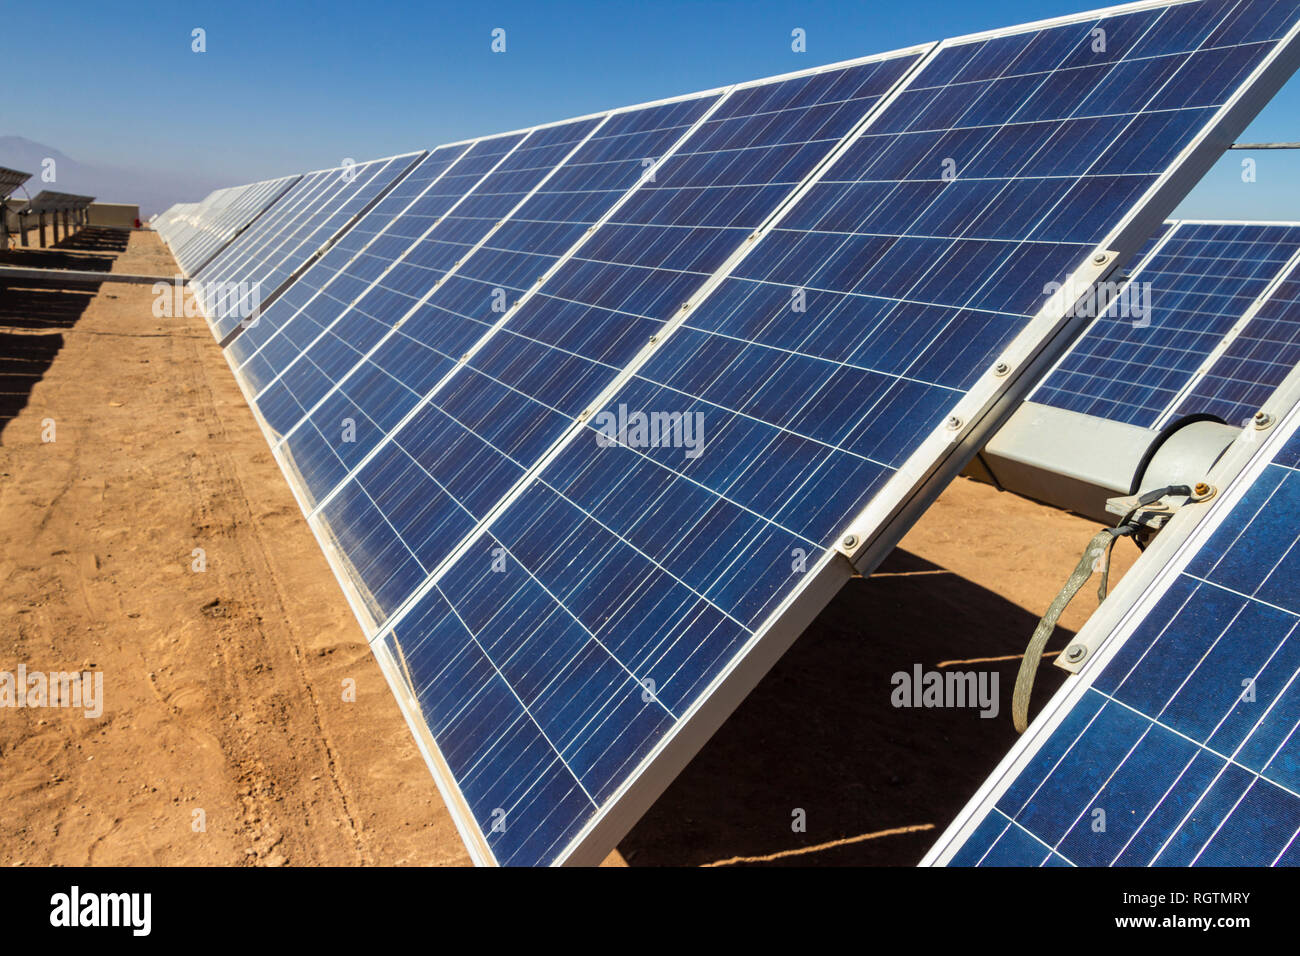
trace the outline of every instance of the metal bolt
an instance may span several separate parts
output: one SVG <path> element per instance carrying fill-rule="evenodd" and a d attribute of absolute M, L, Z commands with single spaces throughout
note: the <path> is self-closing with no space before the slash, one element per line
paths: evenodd
<path fill-rule="evenodd" d="M 850 534 L 842 538 L 842 543 L 845 548 L 854 548 L 858 543 L 858 539 L 856 535 Z"/>
<path fill-rule="evenodd" d="M 591 415 L 591 411 L 592 410 L 588 409 L 581 412 L 578 417 L 578 421 L 584 421 Z"/>
<path fill-rule="evenodd" d="M 1005 376 L 1010 371 L 1010 366 L 1005 362 L 998 362 L 994 367 L 994 373 L 998 376 Z"/>
<path fill-rule="evenodd" d="M 1261 430 L 1270 427 L 1274 421 L 1273 416 L 1265 412 L 1261 411 L 1256 413 L 1253 420 L 1256 428 Z"/>
<path fill-rule="evenodd" d="M 1081 644 L 1075 644 L 1068 647 L 1064 653 L 1065 660 L 1070 663 L 1078 663 L 1084 659 L 1087 655 L 1087 647 Z"/>
<path fill-rule="evenodd" d="M 948 418 L 945 424 L 947 429 L 955 431 L 961 428 L 964 423 L 960 417 L 953 415 Z"/>
<path fill-rule="evenodd" d="M 651 344 L 656 343 L 659 339 L 658 334 L 654 334 L 649 337 L 649 341 Z"/>
<path fill-rule="evenodd" d="M 1205 482 L 1199 482 L 1194 486 L 1193 491 L 1196 498 L 1203 498 L 1209 495 L 1213 490 L 1212 486 Z"/>
<path fill-rule="evenodd" d="M 1099 252 L 1093 256 L 1092 261 L 1095 264 L 1100 265 L 1105 263 L 1109 258 L 1107 254 Z"/>

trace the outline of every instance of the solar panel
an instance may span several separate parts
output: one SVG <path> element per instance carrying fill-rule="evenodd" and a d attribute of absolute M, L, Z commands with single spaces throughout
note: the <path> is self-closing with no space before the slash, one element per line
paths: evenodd
<path fill-rule="evenodd" d="M 1253 416 L 1268 395 L 1300 361 L 1300 253 L 1292 258 L 1281 279 L 1257 304 L 1235 336 L 1225 339 L 1221 351 L 1212 356 L 1207 369 L 1192 381 L 1184 398 L 1177 404 L 1169 418 L 1193 414 L 1212 414 L 1230 423 L 1240 423 Z M 1300 226 L 1291 226 L 1293 230 L 1300 232 Z"/>
<path fill-rule="evenodd" d="M 1217 414 L 1234 424 L 1258 410 L 1230 396 L 1262 400 L 1279 382 L 1294 361 L 1248 394 L 1240 385 L 1242 375 L 1256 374 L 1255 366 L 1236 365 L 1235 377 L 1219 359 L 1219 352 L 1242 333 L 1247 337 L 1236 350 L 1248 349 L 1252 329 L 1263 325 L 1250 319 L 1258 302 L 1295 266 L 1300 248 L 1300 225 L 1284 223 L 1209 222 L 1186 220 L 1170 224 L 1132 273 L 1128 291 L 1090 326 L 1030 397 L 1031 401 L 1154 429 L 1186 414 Z M 1213 380 L 1202 377 L 1209 364 L 1220 365 Z"/>
<path fill-rule="evenodd" d="M 206 290 L 219 290 L 219 298 L 214 297 L 205 310 L 219 341 L 236 332 L 257 311 L 251 307 L 258 298 L 268 304 L 286 279 L 326 246 L 361 212 L 413 166 L 419 155 L 409 154 L 387 159 L 343 166 L 306 176 L 289 193 L 299 201 L 289 207 L 279 201 L 272 211 L 284 208 L 284 215 L 277 219 L 265 216 L 238 240 L 230 245 L 196 275 Z M 232 296 L 225 293 L 234 285 L 240 290 Z"/>
<path fill-rule="evenodd" d="M 226 353 L 236 367 L 236 376 L 254 395 L 277 371 L 264 359 L 260 359 L 248 370 L 238 366 L 284 330 L 293 342 L 320 318 L 337 315 L 383 273 L 413 240 L 407 233 L 413 228 L 426 228 L 430 215 L 440 215 L 453 199 L 437 187 L 469 147 L 463 143 L 434 149 L 376 205 L 374 206 L 264 312 L 257 323 L 232 342 Z M 302 322 L 294 322 L 305 312 Z"/>
<path fill-rule="evenodd" d="M 1300 412 L 1294 408 L 1300 376 L 1293 374 L 1272 411 L 1292 411 L 1269 438 L 1246 446 L 1253 457 L 1234 481 L 1236 461 L 1223 469 L 1215 502 L 1177 516 L 1074 641 L 1094 648 L 1080 676 L 1064 686 L 923 862 L 942 865 L 1237 866 L 1300 865 L 1300 597 L 1300 430 Z M 1136 577 L 1143 563 L 1158 570 Z"/>
<path fill-rule="evenodd" d="M 0 199 L 6 198 L 16 189 L 29 179 L 31 174 L 0 166 Z"/>
<path fill-rule="evenodd" d="M 85 208 L 94 202 L 94 197 L 47 190 L 42 190 L 33 197 L 26 208 L 27 212 L 34 214 L 46 212 L 77 211 Z"/>
<path fill-rule="evenodd" d="M 324 331 L 346 316 L 357 344 L 379 338 L 383 331 L 366 333 L 370 325 L 384 321 L 374 316 L 399 316 L 418 296 L 398 280 L 421 275 L 421 262 L 410 258 L 420 252 L 419 238 L 438 226 L 444 215 L 458 206 L 521 142 L 525 134 L 512 134 L 475 141 L 426 191 L 418 204 L 395 220 L 385 235 L 368 253 L 347 265 L 339 279 L 355 297 L 335 296 L 321 297 L 293 315 L 268 316 L 266 327 L 256 326 L 247 344 L 236 338 L 226 352 L 237 368 L 237 376 L 255 395 L 273 381 L 300 354 L 296 343 L 302 340 L 304 350 Z M 388 318 L 382 329 L 387 330 L 396 319 Z M 257 354 L 264 344 L 271 344 L 264 355 Z"/>
<path fill-rule="evenodd" d="M 217 191 L 196 208 L 165 227 L 167 232 L 164 238 L 185 275 L 196 273 L 229 242 L 283 195 L 301 177 L 291 176 Z"/>
<path fill-rule="evenodd" d="M 608 221 L 387 433 L 358 454 L 342 437 L 326 450 L 353 470 L 343 484 L 308 476 L 300 449 L 287 441 L 305 484 L 334 488 L 312 523 L 363 620 L 384 621 L 372 641 L 465 839 L 480 863 L 592 862 L 604 854 L 850 573 L 847 557 L 867 567 L 891 545 L 915 509 L 953 472 L 1012 381 L 1028 378 L 1073 300 L 1046 290 L 1070 276 L 1098 277 L 1132 253 L 1216 154 L 1215 143 L 1239 130 L 1295 65 L 1297 5 L 1259 1 L 1140 5 L 942 43 L 895 89 L 903 68 L 848 108 L 806 77 L 779 112 L 760 105 L 787 81 L 754 85 L 725 98 L 694 153 L 690 140 Z M 705 414 L 708 452 L 691 459 L 681 448 L 648 447 L 619 424 L 621 409 Z M 725 180 L 726 202 L 701 192 L 787 115 L 799 135 L 770 140 L 738 182 Z M 343 421 L 336 417 L 315 428 L 326 446 Z M 844 69 L 837 80 L 857 89 L 863 73 Z M 820 116 L 806 106 L 829 98 L 837 107 Z"/>
<path fill-rule="evenodd" d="M 652 181 L 644 183 L 512 313 L 493 326 L 489 294 L 497 260 L 488 261 L 479 290 L 459 301 L 477 299 L 479 323 L 463 323 L 468 335 L 445 345 L 446 319 L 432 311 L 427 332 L 390 341 L 311 417 L 283 443 L 318 503 L 320 515 L 353 563 L 381 621 L 524 474 L 638 351 L 749 237 L 918 59 L 914 52 L 736 90 L 666 159 Z M 335 440 L 343 417 L 379 426 L 345 444 Z M 389 501 L 419 501 L 420 507 L 397 508 L 378 526 Z M 426 369 L 428 347 L 444 356 L 442 368 Z M 460 292 L 452 287 L 431 299 L 435 308 Z M 464 363 L 455 356 L 473 347 Z"/>

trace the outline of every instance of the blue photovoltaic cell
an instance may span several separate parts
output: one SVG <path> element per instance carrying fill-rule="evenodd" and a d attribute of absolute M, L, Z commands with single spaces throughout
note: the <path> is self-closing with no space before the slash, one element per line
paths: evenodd
<path fill-rule="evenodd" d="M 285 383 L 285 391 L 294 388 L 294 381 L 315 373 L 324 386 L 337 377 L 340 385 L 300 428 L 290 431 L 286 444 L 313 498 L 321 498 L 454 366 L 458 358 L 502 318 L 501 307 L 516 300 L 646 174 L 646 161 L 656 159 L 681 138 L 718 97 L 710 95 L 612 115 L 477 251 L 365 360 L 323 369 L 315 351 L 304 358 L 305 369 Z M 355 423 L 356 441 L 337 448 L 338 424 L 347 419 Z M 298 387 L 293 408 L 299 416 L 321 389 L 315 387 L 303 394 Z"/>
<path fill-rule="evenodd" d="M 379 342 L 441 280 L 590 133 L 600 120 L 589 118 L 532 131 L 523 137 L 510 137 L 510 143 L 478 144 L 468 158 L 481 157 L 485 165 L 493 150 L 514 147 L 480 172 L 481 177 L 457 204 L 401 258 L 383 278 L 302 351 L 293 355 L 284 342 L 276 343 L 276 364 L 284 363 L 280 377 L 255 399 L 259 409 L 274 431 L 285 436 L 375 344 Z M 329 430 L 335 438 L 341 437 L 342 420 Z M 360 432 L 361 440 L 368 440 L 368 433 Z"/>
<path fill-rule="evenodd" d="M 1271 392 L 1300 361 L 1300 264 L 1296 265 L 1260 307 L 1257 313 L 1192 389 L 1177 410 L 1179 415 L 1206 413 L 1215 415 L 1230 423 L 1241 423 L 1251 418 Z M 1293 232 L 1300 235 L 1300 227 L 1294 227 Z"/>
<path fill-rule="evenodd" d="M 1300 470 L 1300 432 L 1296 432 L 1248 488 L 1059 723 L 1035 748 L 1029 761 L 954 854 L 949 865 L 1040 865 L 1050 859 L 1091 866 L 1256 866 L 1300 864 L 1300 650 Z M 1106 827 L 1093 826 L 1103 810 Z"/>
<path fill-rule="evenodd" d="M 1125 295 L 1086 331 L 1031 396 L 1031 401 L 1144 427 L 1154 427 L 1193 379 L 1197 370 L 1300 247 L 1300 227 L 1262 224 L 1225 224 L 1185 222 L 1134 273 L 1130 290 L 1149 283 L 1149 311 L 1142 307 L 1148 296 Z M 1187 399 L 1181 413 L 1208 412 L 1237 406 L 1233 401 L 1210 402 Z M 1221 397 L 1227 399 L 1239 393 L 1229 384 Z M 1264 386 L 1266 395 L 1281 377 Z M 1239 366 L 1237 371 L 1254 372 L 1254 367 Z"/>
<path fill-rule="evenodd" d="M 412 166 L 417 157 L 408 155 L 349 166 L 326 172 L 312 195 L 300 206 L 297 214 L 272 235 L 265 235 L 262 242 L 218 269 L 204 268 L 200 277 L 205 286 L 233 282 L 248 286 L 252 291 L 221 297 L 213 307 L 210 294 L 208 312 L 216 337 L 220 340 L 237 328 L 243 318 L 251 318 L 251 310 L 258 301 L 270 299 L 286 279 L 324 246 L 374 199 Z"/>
<path fill-rule="evenodd" d="M 417 284 L 395 286 L 386 272 L 391 267 L 400 279 L 409 274 L 402 257 L 418 250 L 417 241 L 450 211 L 523 139 L 524 134 L 510 134 L 474 142 L 424 194 L 358 257 L 345 267 L 334 283 L 331 294 L 318 297 L 283 321 L 274 337 L 270 337 L 239 369 L 239 373 L 255 386 L 255 393 L 263 390 L 346 315 L 354 326 L 362 318 L 381 313 L 397 317 L 416 300 L 406 286 L 419 289 Z M 359 348 L 366 339 L 367 326 L 356 326 L 351 334 Z M 231 350 L 239 349 L 239 338 L 231 344 Z M 379 334 L 370 332 L 372 342 Z"/>
<path fill-rule="evenodd" d="M 232 342 L 228 350 L 244 379 L 256 394 L 278 371 L 267 358 L 243 364 L 320 294 L 327 294 L 339 311 L 355 298 L 413 241 L 408 237 L 397 237 L 401 248 L 394 251 L 392 241 L 380 244 L 378 255 L 373 245 L 380 235 L 390 236 L 398 216 L 409 217 L 409 224 L 422 219 L 427 228 L 430 213 L 441 214 L 451 202 L 433 192 L 433 186 L 468 148 L 468 143 L 434 149 L 266 309 L 253 324 Z M 307 315 L 315 318 L 329 309 L 312 309 Z M 292 334 L 304 334 L 307 330 L 296 327 Z M 310 319 L 298 325 L 311 327 Z"/>
<path fill-rule="evenodd" d="M 717 678 L 802 584 L 795 557 L 806 553 L 808 567 L 1039 309 L 1048 284 L 1066 278 L 1122 218 L 1296 20 L 1298 6 L 1259 1 L 1166 6 L 951 46 L 939 52 L 824 178 L 660 347 L 614 400 L 406 605 L 384 641 L 403 668 L 444 758 L 495 858 L 502 863 L 554 863 L 667 734 L 683 724 Z M 459 378 L 473 400 L 459 407 L 454 387 L 441 392 L 320 512 L 382 612 L 391 610 L 589 401 L 586 355 L 615 368 L 661 324 L 627 322 L 684 300 L 691 290 L 661 281 L 625 292 L 617 323 L 586 305 L 586 286 L 603 291 L 629 273 L 606 270 L 586 248 L 527 308 L 500 333 Z M 630 434 L 603 448 L 595 430 L 622 406 L 630 413 L 703 415 L 703 447 L 648 447 Z M 621 263 L 611 244 L 635 246 L 638 262 L 712 261 L 713 231 L 649 229 L 611 229 L 600 260 Z M 562 343 L 565 359 L 551 363 L 537 341 Z M 1093 51 L 1095 27 L 1106 30 L 1107 50 Z M 505 830 L 493 829 L 494 810 L 505 810 Z"/>
<path fill-rule="evenodd" d="M 833 147 L 894 84 L 916 57 L 909 55 L 752 87 L 730 96 L 657 171 L 528 302 L 323 506 L 320 512 L 383 619 L 393 611 L 527 470 L 638 351 Z M 357 460 L 366 448 L 334 441 L 331 456 Z M 331 432 L 337 434 L 336 422 L 350 411 L 327 406 Z M 415 404 L 415 397 L 401 393 L 398 412 Z M 305 459 L 289 440 L 300 469 Z"/>

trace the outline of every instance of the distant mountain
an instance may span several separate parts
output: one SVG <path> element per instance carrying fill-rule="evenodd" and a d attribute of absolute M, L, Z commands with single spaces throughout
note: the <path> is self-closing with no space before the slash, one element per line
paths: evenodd
<path fill-rule="evenodd" d="M 230 183 L 211 182 L 201 177 L 185 176 L 150 169 L 129 169 L 83 163 L 50 146 L 15 135 L 0 135 L 0 165 L 32 173 L 32 178 L 24 185 L 32 196 L 42 188 L 94 196 L 101 201 L 139 204 L 143 220 L 179 201 L 197 201 L 213 189 Z M 44 182 L 40 179 L 45 158 L 54 159 L 56 182 Z M 17 198 L 25 198 L 21 189 L 16 192 Z"/>

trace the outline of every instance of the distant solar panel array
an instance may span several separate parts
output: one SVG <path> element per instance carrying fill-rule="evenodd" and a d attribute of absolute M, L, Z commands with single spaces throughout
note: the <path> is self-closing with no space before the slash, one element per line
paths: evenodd
<path fill-rule="evenodd" d="M 32 174 L 0 166 L 0 199 L 6 198 L 30 178 Z"/>
<path fill-rule="evenodd" d="M 214 255 L 275 201 L 301 177 L 290 176 L 274 180 L 216 190 L 200 203 L 174 207 L 151 224 L 168 245 L 185 275 L 194 275 Z"/>
<path fill-rule="evenodd" d="M 515 864 L 596 862 L 608 851 L 857 566 L 869 570 L 997 422 L 996 409 L 1025 390 L 1061 348 L 1079 284 L 1101 279 L 1136 254 L 1170 209 L 1296 66 L 1300 3 L 1268 0 L 1203 0 L 1191 3 L 1143 3 L 954 40 L 349 167 L 304 175 L 248 222 L 192 276 L 203 284 L 207 317 L 385 671 L 475 861 Z M 178 209 L 160 217 L 164 230 L 205 232 L 208 213 Z"/>

